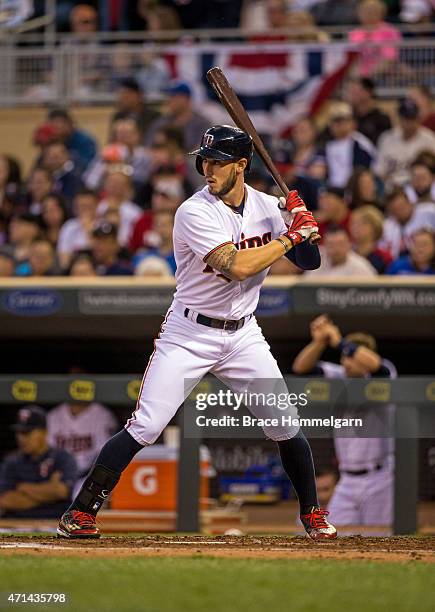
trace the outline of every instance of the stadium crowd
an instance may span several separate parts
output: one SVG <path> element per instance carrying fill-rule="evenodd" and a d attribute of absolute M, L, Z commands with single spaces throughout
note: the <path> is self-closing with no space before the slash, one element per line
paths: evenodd
<path fill-rule="evenodd" d="M 34 129 L 34 144 L 37 150 L 29 176 L 23 177 L 19 161 L 5 153 L 0 156 L 0 276 L 97 275 L 131 275 L 172 276 L 176 269 L 172 243 L 173 218 L 177 207 L 201 185 L 201 176 L 195 171 L 194 160 L 186 154 L 196 147 L 209 123 L 195 105 L 189 84 L 182 82 L 171 83 L 161 114 L 146 107 L 138 81 L 131 77 L 120 82 L 110 126 L 108 143 L 99 150 L 93 135 L 80 129 L 67 109 L 51 108 L 43 124 Z M 413 89 L 397 105 L 397 122 L 378 108 L 371 79 L 357 77 L 349 80 L 344 86 L 342 100 L 331 102 L 325 126 L 319 131 L 314 118 L 302 118 L 294 126 L 291 137 L 270 143 L 273 156 L 289 187 L 298 189 L 318 219 L 324 254 L 322 267 L 312 274 L 370 275 L 381 274 L 434 274 L 435 186 L 435 114 L 430 107 L 430 92 L 423 87 Z M 273 194 L 274 188 L 257 159 L 246 181 L 255 187 Z M 298 273 L 286 260 L 273 266 L 272 273 Z"/>

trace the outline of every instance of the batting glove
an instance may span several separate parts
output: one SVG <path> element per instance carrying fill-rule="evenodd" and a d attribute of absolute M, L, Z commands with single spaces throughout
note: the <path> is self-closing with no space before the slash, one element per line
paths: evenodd
<path fill-rule="evenodd" d="M 281 212 L 282 217 L 284 221 L 287 226 L 291 226 L 293 221 L 295 213 L 307 211 L 307 208 L 304 202 L 296 190 L 291 190 L 286 198 L 280 196 L 278 206 Z"/>
<path fill-rule="evenodd" d="M 305 226 L 301 227 L 295 231 L 290 229 L 285 235 L 290 241 L 294 247 L 303 242 L 311 238 L 312 235 L 318 234 L 318 228 L 317 224 L 312 224 Z"/>

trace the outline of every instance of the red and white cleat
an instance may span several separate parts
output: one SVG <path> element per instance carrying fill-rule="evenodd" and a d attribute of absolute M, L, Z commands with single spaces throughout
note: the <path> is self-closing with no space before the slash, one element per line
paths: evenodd
<path fill-rule="evenodd" d="M 328 540 L 337 538 L 337 531 L 335 527 L 326 520 L 326 516 L 328 516 L 329 512 L 318 507 L 313 507 L 310 513 L 302 515 L 300 517 L 308 536 L 316 541 Z"/>
<path fill-rule="evenodd" d="M 74 539 L 95 538 L 99 538 L 101 535 L 96 525 L 96 517 L 90 514 L 76 510 L 71 510 L 64 513 L 60 520 L 57 530 L 58 537 L 62 537 Z"/>

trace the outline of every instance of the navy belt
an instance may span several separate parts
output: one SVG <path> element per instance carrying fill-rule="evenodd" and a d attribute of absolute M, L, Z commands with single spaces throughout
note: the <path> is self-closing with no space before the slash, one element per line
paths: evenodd
<path fill-rule="evenodd" d="M 355 476 L 359 476 L 366 475 L 375 471 L 379 471 L 383 468 L 383 464 L 378 464 L 372 469 L 368 469 L 353 471 L 347 470 L 343 470 L 344 473 L 350 475 Z"/>
<path fill-rule="evenodd" d="M 244 326 L 245 322 L 250 319 L 252 315 L 243 318 L 238 320 L 223 320 L 209 317 L 201 314 L 197 314 L 196 319 L 197 323 L 205 326 L 217 329 L 222 329 L 228 331 L 236 331 Z M 187 319 L 190 311 L 191 312 L 190 308 L 185 308 L 184 315 Z"/>

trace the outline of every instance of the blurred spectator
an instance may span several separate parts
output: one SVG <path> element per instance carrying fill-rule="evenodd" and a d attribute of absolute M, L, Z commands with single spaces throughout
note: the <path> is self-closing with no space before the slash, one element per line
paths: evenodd
<path fill-rule="evenodd" d="M 333 139 L 326 143 L 324 152 L 327 170 L 328 184 L 335 187 L 345 187 L 355 167 L 361 167 L 370 168 L 376 156 L 376 149 L 367 137 L 355 130 L 355 123 L 350 105 L 340 102 L 334 102 L 329 111 L 329 128 Z"/>
<path fill-rule="evenodd" d="M 419 119 L 422 126 L 434 131 L 435 131 L 435 112 L 433 104 L 433 97 L 430 88 L 424 85 L 418 85 L 411 88 L 408 92 L 407 97 L 415 102 L 419 111 Z"/>
<path fill-rule="evenodd" d="M 336 470 L 332 468 L 316 468 L 316 486 L 319 503 L 322 507 L 326 508 L 328 505 L 332 497 L 337 483 L 338 477 Z"/>
<path fill-rule="evenodd" d="M 306 176 L 320 180 L 324 180 L 326 173 L 325 159 L 320 154 L 316 142 L 318 134 L 313 120 L 307 117 L 298 120 L 295 124 L 292 130 L 292 143 L 294 147 L 294 152 L 293 157 L 295 174 L 301 176 Z"/>
<path fill-rule="evenodd" d="M 43 226 L 43 231 L 45 236 L 53 246 L 55 249 L 59 238 L 59 234 L 63 225 L 68 220 L 68 214 L 66 202 L 61 195 L 54 193 L 49 193 L 42 199 L 42 211 L 41 218 Z"/>
<path fill-rule="evenodd" d="M 67 276 L 78 277 L 88 277 L 97 276 L 96 265 L 91 254 L 85 251 L 78 251 L 72 255 L 70 266 L 67 271 Z"/>
<path fill-rule="evenodd" d="M 3 29 L 14 28 L 19 26 L 33 15 L 35 9 L 33 0 L 8 0 L 7 2 L 3 2 L 1 6 L 2 12 L 0 26 Z"/>
<path fill-rule="evenodd" d="M 139 250 L 133 260 L 135 268 L 135 274 L 137 274 L 136 269 L 143 261 L 149 257 L 158 257 L 166 262 L 169 266 L 170 273 L 175 275 L 176 269 L 176 263 L 174 255 L 173 242 L 173 232 L 174 216 L 172 211 L 162 211 L 154 213 L 153 218 L 151 232 L 147 235 L 148 243 L 145 249 Z"/>
<path fill-rule="evenodd" d="M 368 78 L 353 78 L 346 83 L 345 94 L 346 101 L 351 105 L 356 123 L 357 130 L 369 139 L 372 143 L 376 144 L 380 135 L 391 128 L 391 121 L 389 115 L 377 108 L 374 96 L 375 88 L 374 82 Z"/>
<path fill-rule="evenodd" d="M 42 202 L 45 196 L 52 192 L 54 186 L 52 176 L 49 170 L 40 166 L 36 166 L 31 173 L 27 185 L 27 203 L 29 212 L 36 215 L 41 213 L 42 209 Z"/>
<path fill-rule="evenodd" d="M 26 275 L 34 277 L 47 276 L 52 276 L 60 273 L 58 268 L 57 268 L 54 248 L 52 244 L 49 240 L 42 238 L 38 238 L 30 245 L 28 263 L 29 269 Z"/>
<path fill-rule="evenodd" d="M 138 264 L 135 268 L 134 273 L 136 276 L 147 277 L 165 277 L 169 278 L 173 277 L 173 273 L 170 266 L 165 259 L 159 256 L 155 255 L 150 255 L 143 258 Z"/>
<path fill-rule="evenodd" d="M 378 143 L 378 158 L 375 170 L 379 177 L 386 182 L 387 187 L 404 184 L 410 177 L 409 167 L 419 153 L 426 150 L 435 153 L 435 134 L 427 128 L 420 126 L 418 107 L 412 99 L 403 99 L 398 106 L 399 125 L 382 134 Z"/>
<path fill-rule="evenodd" d="M 411 236 L 409 246 L 409 254 L 401 256 L 390 265 L 387 270 L 387 274 L 398 275 L 435 275 L 435 239 L 434 230 L 421 228 L 423 229 L 418 230 Z"/>
<path fill-rule="evenodd" d="M 161 0 L 160 4 L 166 7 L 169 7 L 176 12 L 178 18 L 181 23 L 182 29 L 194 29 L 200 27 L 202 27 L 206 19 L 207 4 L 202 0 L 174 0 Z M 139 0 L 141 7 L 140 11 L 144 18 L 149 10 L 150 0 Z"/>
<path fill-rule="evenodd" d="M 365 431 L 371 437 L 362 437 L 362 432 L 355 429 L 348 432 L 346 436 L 339 435 L 334 436 L 334 445 L 340 474 L 340 478 L 328 507 L 338 525 L 391 525 L 393 517 L 393 492 L 394 446 L 391 429 L 395 408 L 390 404 L 364 404 L 351 406 L 348 402 L 344 407 L 337 406 L 336 411 L 346 418 L 358 416 L 363 418 Z M 355 332 L 343 338 L 340 330 L 327 315 L 319 315 L 310 325 L 311 341 L 297 356 L 293 364 L 293 372 L 298 375 L 304 375 L 324 377 L 328 379 L 367 378 L 397 378 L 396 367 L 388 360 L 382 358 L 377 351 L 377 344 L 374 337 L 363 332 Z M 323 353 L 328 348 L 337 353 L 341 364 L 322 360 Z"/>
<path fill-rule="evenodd" d="M 125 164 L 131 166 L 132 170 L 132 176 L 137 192 L 150 176 L 152 159 L 147 149 L 141 145 L 141 135 L 137 122 L 132 116 L 131 118 L 119 119 L 113 123 L 111 143 L 105 146 L 102 150 L 100 156 L 96 157 L 92 164 L 88 168 L 84 176 L 84 180 L 88 188 L 93 189 L 99 189 L 110 164 L 119 163 Z"/>
<path fill-rule="evenodd" d="M 16 272 L 17 275 L 28 274 L 29 266 L 28 262 L 31 244 L 41 234 L 41 229 L 39 221 L 37 217 L 29 213 L 23 213 L 12 216 L 9 228 L 9 241 L 14 250 L 14 257 L 17 263 Z"/>
<path fill-rule="evenodd" d="M 192 91 L 190 87 L 187 83 L 181 81 L 173 82 L 167 92 L 168 98 L 165 107 L 163 116 L 155 120 L 150 126 L 146 133 L 146 143 L 151 144 L 157 131 L 167 127 L 174 127 L 180 129 L 183 135 L 184 148 L 189 151 L 195 149 L 201 141 L 202 136 L 211 123 L 202 115 L 199 109 L 194 106 L 192 99 Z"/>
<path fill-rule="evenodd" d="M 132 275 L 132 268 L 127 258 L 120 257 L 121 248 L 117 238 L 118 228 L 105 220 L 100 220 L 97 224 L 92 233 L 92 242 L 91 251 L 96 264 L 97 275 L 106 276 Z"/>
<path fill-rule="evenodd" d="M 118 169 L 114 168 L 109 170 L 104 182 L 104 191 L 105 197 L 100 202 L 97 209 L 97 215 L 102 216 L 110 207 L 119 210 L 120 220 L 118 239 L 121 246 L 126 246 L 132 233 L 134 225 L 142 214 L 142 210 L 130 200 L 133 196 L 133 186 L 131 176 L 126 173 L 125 169 Z"/>
<path fill-rule="evenodd" d="M 159 99 L 169 86 L 170 78 L 170 74 L 166 63 L 164 59 L 155 55 L 148 50 L 144 50 L 141 55 L 141 68 L 135 73 L 135 77 L 144 95 L 148 99 Z"/>
<path fill-rule="evenodd" d="M 78 480 L 75 485 L 74 493 L 80 488 L 96 457 L 103 444 L 119 429 L 118 423 L 109 409 L 97 402 L 87 403 L 64 403 L 57 406 L 48 412 L 47 417 L 48 443 L 54 448 L 62 449 L 70 453 L 75 459 L 78 470 Z"/>
<path fill-rule="evenodd" d="M 64 143 L 70 154 L 80 161 L 83 168 L 87 167 L 89 163 L 93 160 L 97 152 L 97 146 L 94 138 L 87 132 L 76 127 L 70 114 L 66 109 L 60 108 L 50 110 L 47 119 L 48 123 L 55 129 L 59 140 Z"/>
<path fill-rule="evenodd" d="M 434 5 L 432 0 L 400 0 L 401 9 L 400 16 L 400 20 L 405 23 L 414 24 L 429 22 L 433 13 Z"/>
<path fill-rule="evenodd" d="M 69 206 L 76 193 L 83 187 L 79 169 L 71 157 L 69 152 L 64 143 L 57 142 L 50 144 L 44 149 L 42 162 L 44 167 L 51 173 L 54 181 L 54 190 L 62 194 L 67 200 Z"/>
<path fill-rule="evenodd" d="M 163 211 L 174 214 L 179 205 L 185 200 L 186 195 L 183 176 L 175 172 L 175 168 L 169 167 L 161 167 L 152 177 L 150 182 L 151 192 L 151 210 L 145 210 L 136 223 L 133 229 L 129 244 L 130 251 L 134 253 L 139 249 L 145 247 L 150 246 L 150 238 L 152 234 L 153 214 Z"/>
<path fill-rule="evenodd" d="M 291 32 L 288 38 L 291 42 L 298 42 L 305 43 L 309 42 L 326 43 L 331 39 L 328 34 L 317 27 L 316 23 L 312 15 L 308 11 L 302 10 L 292 10 L 288 15 L 286 23 L 287 28 L 291 28 Z"/>
<path fill-rule="evenodd" d="M 362 205 L 370 204 L 375 206 L 380 207 L 380 204 L 377 191 L 378 191 L 378 187 L 376 179 L 372 171 L 365 168 L 356 168 L 350 177 L 345 191 L 346 199 L 349 203 L 350 208 L 354 209 Z"/>
<path fill-rule="evenodd" d="M 151 124 L 160 114 L 145 104 L 142 91 L 137 80 L 133 78 L 125 78 L 119 82 L 116 94 L 115 111 L 111 119 L 111 124 L 120 119 L 131 118 L 135 119 L 139 128 L 142 138 Z"/>
<path fill-rule="evenodd" d="M 347 233 L 349 230 L 350 212 L 349 207 L 344 197 L 344 190 L 332 187 L 328 187 L 320 194 L 318 210 L 316 213 L 316 219 L 319 225 L 319 233 L 323 236 L 332 227 L 342 227 Z"/>
<path fill-rule="evenodd" d="M 47 438 L 46 415 L 42 408 L 32 405 L 19 409 L 17 422 L 13 427 L 16 433 L 18 450 L 5 458 L 1 466 L 0 481 L 0 510 L 3 516 L 11 517 L 56 518 L 64 512 L 71 501 L 71 494 L 77 475 L 77 467 L 74 459 L 67 451 L 50 447 Z"/>
<path fill-rule="evenodd" d="M 423 160 L 418 159 L 412 163 L 410 173 L 411 171 L 411 181 L 404 186 L 404 190 L 409 200 L 413 203 L 435 202 L 435 185 L 432 167 Z"/>
<path fill-rule="evenodd" d="M 387 267 L 392 261 L 391 255 L 387 250 L 379 248 L 378 244 L 383 234 L 383 227 L 384 219 L 383 215 L 375 206 L 366 205 L 358 208 L 353 211 L 350 219 L 350 234 L 354 250 L 368 261 L 379 274 L 384 274 Z"/>
<path fill-rule="evenodd" d="M 91 233 L 93 229 L 97 218 L 98 198 L 95 192 L 88 190 L 82 190 L 76 194 L 73 204 L 74 213 L 75 217 L 67 221 L 60 230 L 59 239 L 57 245 L 57 251 L 61 268 L 67 268 L 74 252 L 80 250 L 89 248 L 91 243 Z"/>
<path fill-rule="evenodd" d="M 284 142 L 282 148 L 275 150 L 273 155 L 274 161 L 286 184 L 290 190 L 295 189 L 298 191 L 310 210 L 316 210 L 318 206 L 319 191 L 321 183 L 320 181 L 309 176 L 301 174 L 297 171 L 297 167 L 294 163 L 293 152 L 289 144 Z M 275 187 L 271 189 L 275 192 Z M 321 161 L 318 165 L 320 168 Z"/>
<path fill-rule="evenodd" d="M 174 31 L 181 30 L 181 23 L 175 10 L 168 6 L 161 6 L 153 4 L 144 14 L 144 17 L 148 31 L 154 33 Z M 176 41 L 175 36 L 173 39 L 165 36 L 165 41 Z"/>
<path fill-rule="evenodd" d="M 14 208 L 14 205 L 20 196 L 21 188 L 21 169 L 18 160 L 11 156 L 4 154 L 0 154 L 0 210 L 6 217 L 10 217 Z"/>
<path fill-rule="evenodd" d="M 381 246 L 389 251 L 392 255 L 394 259 L 409 252 L 411 237 L 417 230 L 424 228 L 429 228 L 435 231 L 435 203 L 430 203 L 412 204 L 405 193 L 402 189 L 398 188 L 388 195 L 385 201 L 386 205 L 387 218 L 384 223 L 384 228 Z"/>
<path fill-rule="evenodd" d="M 98 31 L 98 14 L 94 7 L 88 4 L 78 4 L 70 11 L 70 29 L 77 39 L 86 40 L 92 39 L 95 32 Z"/>
<path fill-rule="evenodd" d="M 13 277 L 15 273 L 15 269 L 16 263 L 13 253 L 13 249 L 4 245 L 3 247 L 0 247 L 0 278 Z"/>
<path fill-rule="evenodd" d="M 321 249 L 322 253 L 322 261 L 321 265 L 318 269 L 309 271 L 305 273 L 311 277 L 336 276 L 350 277 L 361 276 L 372 276 L 376 275 L 376 271 L 366 258 L 352 251 L 352 246 L 348 234 L 343 228 L 338 227 L 329 229 L 324 238 L 324 245 Z"/>
<path fill-rule="evenodd" d="M 380 0 L 362 0 L 358 6 L 358 20 L 360 21 L 361 27 L 351 30 L 348 36 L 350 42 L 358 44 L 360 47 L 359 53 L 358 70 L 360 76 L 365 77 L 375 77 L 380 74 L 387 72 L 392 63 L 397 62 L 399 57 L 399 52 L 397 47 L 393 44 L 387 43 L 394 43 L 401 40 L 401 32 L 394 26 L 384 21 L 386 13 L 386 5 Z"/>

